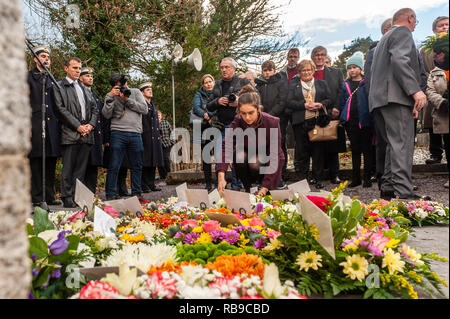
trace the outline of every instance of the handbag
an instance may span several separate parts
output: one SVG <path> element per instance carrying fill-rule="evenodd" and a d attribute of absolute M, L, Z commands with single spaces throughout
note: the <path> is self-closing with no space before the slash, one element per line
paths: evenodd
<path fill-rule="evenodd" d="M 313 142 L 329 141 L 333 140 L 337 140 L 338 136 L 338 130 L 337 130 L 340 123 L 340 121 L 338 120 L 330 120 L 328 124 L 324 126 L 321 126 L 317 124 L 315 124 L 314 128 L 308 131 L 308 136 L 310 141 Z M 322 107 L 326 115 L 328 115 L 326 108 L 322 105 Z M 319 115 L 317 114 L 320 112 L 316 112 L 316 119 L 317 119 Z"/>

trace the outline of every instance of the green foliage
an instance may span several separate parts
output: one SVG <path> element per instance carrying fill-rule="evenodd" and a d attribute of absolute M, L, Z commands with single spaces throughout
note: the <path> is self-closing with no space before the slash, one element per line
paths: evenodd
<path fill-rule="evenodd" d="M 49 220 L 48 216 L 48 212 L 44 210 L 39 207 L 35 207 L 34 214 L 33 222 L 34 226 L 34 231 L 36 235 L 37 235 L 42 232 L 48 230 L 52 230 L 55 228 L 54 227 L 53 223 Z"/>
<path fill-rule="evenodd" d="M 357 38 L 353 40 L 349 46 L 344 46 L 343 48 L 344 50 L 333 63 L 333 67 L 340 68 L 345 76 L 347 74 L 346 65 L 347 60 L 357 51 L 361 51 L 364 55 L 365 59 L 369 51 L 370 47 L 374 42 L 369 35 L 368 37 L 364 38 Z"/>

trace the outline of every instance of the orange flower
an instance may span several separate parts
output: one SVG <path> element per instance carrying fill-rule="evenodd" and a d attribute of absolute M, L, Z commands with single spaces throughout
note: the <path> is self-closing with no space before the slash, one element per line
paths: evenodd
<path fill-rule="evenodd" d="M 206 268 L 211 270 L 215 270 L 223 274 L 223 276 L 232 276 L 230 277 L 238 276 L 243 274 L 254 275 L 259 276 L 262 280 L 264 276 L 264 266 L 263 262 L 261 258 L 255 255 L 247 255 L 245 252 L 241 254 L 236 256 L 228 255 L 224 255 L 217 257 L 214 263 L 208 262 Z"/>
<path fill-rule="evenodd" d="M 199 265 L 195 262 L 193 261 L 187 262 L 189 261 L 184 261 L 180 264 L 176 264 L 172 262 L 165 263 L 158 267 L 154 267 L 153 264 L 149 270 L 148 270 L 147 274 L 150 275 L 154 273 L 167 271 L 168 272 L 173 272 L 179 274 L 182 272 L 182 266 L 188 266 L 190 265 L 195 266 Z"/>
<path fill-rule="evenodd" d="M 225 208 L 219 208 L 215 209 L 211 208 L 206 210 L 205 211 L 205 212 L 218 213 L 226 214 L 230 214 L 233 213 L 229 210 Z"/>

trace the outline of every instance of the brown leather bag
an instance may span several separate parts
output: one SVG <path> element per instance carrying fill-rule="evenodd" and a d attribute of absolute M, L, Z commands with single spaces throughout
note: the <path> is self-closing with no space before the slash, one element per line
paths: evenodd
<path fill-rule="evenodd" d="M 324 127 L 320 127 L 320 126 L 316 124 L 313 130 L 308 131 L 309 140 L 312 142 L 317 142 L 326 141 L 337 140 L 338 136 L 338 128 L 340 121 L 338 120 L 331 120 L 328 125 Z M 322 105 L 323 111 L 324 109 L 325 114 L 328 114 L 326 108 Z M 316 113 L 316 117 L 317 119 L 319 113 L 317 110 Z"/>

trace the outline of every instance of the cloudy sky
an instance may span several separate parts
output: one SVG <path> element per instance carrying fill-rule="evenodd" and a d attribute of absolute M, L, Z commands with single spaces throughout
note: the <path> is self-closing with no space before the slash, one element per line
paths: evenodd
<path fill-rule="evenodd" d="M 419 22 L 413 35 L 416 43 L 420 43 L 427 36 L 432 34 L 432 22 L 438 16 L 448 16 L 449 8 L 448 0 L 372 0 L 368 1 L 356 0 L 346 0 L 342 1 L 328 0 L 307 1 L 303 0 L 273 0 L 274 4 L 285 5 L 280 12 L 286 32 L 291 33 L 298 31 L 303 40 L 310 40 L 306 47 L 301 49 L 301 58 L 307 58 L 311 49 L 317 45 L 326 46 L 332 58 L 337 57 L 342 51 L 344 45 L 350 44 L 352 40 L 358 37 L 364 38 L 370 35 L 373 40 L 378 40 L 381 36 L 380 26 L 385 19 L 392 17 L 394 12 L 403 7 L 409 7 L 415 10 Z"/>

